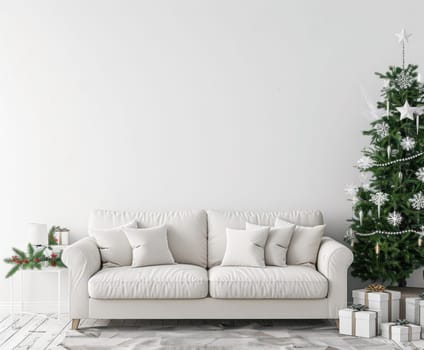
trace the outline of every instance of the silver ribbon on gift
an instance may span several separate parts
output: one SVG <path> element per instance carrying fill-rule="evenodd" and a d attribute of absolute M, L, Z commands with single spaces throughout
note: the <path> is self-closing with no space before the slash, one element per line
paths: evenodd
<path fill-rule="evenodd" d="M 378 319 L 378 314 L 376 311 L 372 311 L 368 310 L 368 306 L 367 305 L 359 304 L 353 304 L 349 307 L 353 310 L 352 315 L 352 323 L 351 321 L 352 327 L 352 335 L 355 336 L 356 334 L 356 313 L 362 311 L 369 311 L 375 313 L 376 317 L 375 318 L 375 322 L 376 332 L 378 332 L 377 327 L 378 329 L 378 322 L 377 317 Z"/>
<path fill-rule="evenodd" d="M 404 319 L 397 319 L 393 324 L 389 325 L 389 339 L 392 339 L 392 327 L 395 326 L 403 326 L 408 328 L 408 341 L 411 341 L 412 339 L 412 328 L 410 325 L 408 320 Z"/>

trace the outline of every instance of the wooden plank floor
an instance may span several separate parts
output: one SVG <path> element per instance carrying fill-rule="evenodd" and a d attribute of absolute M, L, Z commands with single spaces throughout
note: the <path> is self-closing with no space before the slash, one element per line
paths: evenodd
<path fill-rule="evenodd" d="M 35 350 L 67 350 L 59 345 L 65 337 L 66 331 L 71 329 L 71 322 L 65 313 L 58 321 L 56 314 L 46 315 L 25 314 L 12 316 L 10 314 L 0 315 L 0 350 L 12 350 L 16 349 Z M 160 326 L 165 322 L 162 320 L 116 320 L 115 325 L 129 326 L 134 325 L 141 326 Z M 81 319 L 80 328 L 101 327 L 109 326 L 110 320 Z M 196 325 L 207 323 L 207 320 L 167 320 L 165 324 L 177 325 L 181 324 L 186 326 L 191 324 Z M 405 348 L 398 344 L 400 349 L 424 349 L 424 339 L 413 343 L 417 347 L 409 347 Z M 222 320 L 226 323 L 234 322 L 231 320 Z M 269 324 L 270 321 L 260 321 Z"/>
<path fill-rule="evenodd" d="M 71 327 L 69 317 L 65 314 L 58 320 L 55 315 L 34 315 L 30 314 L 16 315 L 5 314 L 0 316 L 0 350 L 22 349 L 35 350 L 50 350 L 65 349 L 59 345 L 65 335 L 65 330 Z M 90 322 L 90 320 L 82 320 L 81 327 L 86 322 Z"/>

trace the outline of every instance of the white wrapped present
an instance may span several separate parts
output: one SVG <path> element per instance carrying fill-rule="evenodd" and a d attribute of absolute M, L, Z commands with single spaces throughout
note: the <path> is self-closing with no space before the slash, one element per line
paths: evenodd
<path fill-rule="evenodd" d="M 382 336 L 388 339 L 390 339 L 400 343 L 408 342 L 420 339 L 421 327 L 417 325 L 411 324 L 403 324 L 403 322 L 400 324 L 393 322 L 388 323 L 383 323 L 381 326 Z"/>
<path fill-rule="evenodd" d="M 354 304 L 363 304 L 368 306 L 369 310 L 378 312 L 378 317 L 379 325 L 384 322 L 387 322 L 397 320 L 399 317 L 399 305 L 401 293 L 397 291 L 386 290 L 381 286 L 382 291 L 369 291 L 366 289 L 354 290 L 352 291 L 353 301 Z M 373 285 L 368 287 L 372 290 Z"/>
<path fill-rule="evenodd" d="M 376 336 L 377 326 L 377 322 L 376 317 L 377 313 L 374 311 L 360 311 L 350 308 L 339 310 L 339 334 L 351 335 L 361 337 L 371 338 Z"/>
<path fill-rule="evenodd" d="M 405 308 L 406 320 L 414 324 L 420 325 L 422 330 L 424 330 L 424 299 L 418 298 L 405 298 Z"/>
<path fill-rule="evenodd" d="M 416 297 L 413 297 L 409 298 L 405 298 L 405 317 L 408 322 L 415 324 L 420 324 L 420 315 L 421 309 L 420 311 L 421 304 L 423 308 L 424 306 L 424 300 L 420 298 Z"/>

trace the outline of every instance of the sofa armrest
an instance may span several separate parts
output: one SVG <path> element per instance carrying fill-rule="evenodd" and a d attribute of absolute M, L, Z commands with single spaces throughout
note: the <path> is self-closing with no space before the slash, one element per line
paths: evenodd
<path fill-rule="evenodd" d="M 63 261 L 69 270 L 69 289 L 70 311 L 70 318 L 75 319 L 88 318 L 89 314 L 89 305 L 88 282 L 89 278 L 101 268 L 101 259 L 99 250 L 95 241 L 93 238 L 88 237 L 80 240 L 65 249 L 62 255 Z"/>
<path fill-rule="evenodd" d="M 331 238 L 327 237 L 323 237 L 318 254 L 317 265 L 318 271 L 324 275 L 329 281 L 328 291 L 329 307 L 329 312 L 330 318 L 338 318 L 338 310 L 347 306 L 347 271 L 353 260 L 353 254 L 347 247 Z"/>

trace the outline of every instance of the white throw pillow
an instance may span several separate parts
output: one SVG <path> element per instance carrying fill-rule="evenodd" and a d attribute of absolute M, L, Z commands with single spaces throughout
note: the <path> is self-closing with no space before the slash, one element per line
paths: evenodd
<path fill-rule="evenodd" d="M 169 249 L 167 235 L 167 225 L 161 225 L 159 226 L 141 229 L 125 228 L 124 231 L 132 248 L 132 267 L 136 267 L 156 265 L 161 265 L 174 264 L 175 262 L 171 252 Z"/>
<path fill-rule="evenodd" d="M 246 229 L 248 230 L 262 228 L 268 228 L 269 232 L 265 247 L 265 261 L 266 265 L 273 266 L 278 266 L 282 267 L 287 265 L 286 261 L 287 251 L 295 228 L 295 224 L 290 224 L 286 226 L 282 227 L 270 227 L 261 225 L 253 224 L 246 222 Z"/>
<path fill-rule="evenodd" d="M 221 266 L 241 266 L 260 267 L 264 267 L 265 265 L 264 249 L 268 235 L 269 230 L 268 226 L 263 228 L 261 228 L 250 230 L 241 230 L 226 228 L 226 248 L 223 260 Z"/>
<path fill-rule="evenodd" d="M 137 221 L 134 220 L 126 224 L 118 227 L 107 229 L 93 229 L 91 232 L 95 239 L 99 248 L 103 264 L 106 266 L 127 266 L 131 265 L 132 259 L 132 249 L 128 240 L 123 230 L 125 228 L 137 228 Z"/>
<path fill-rule="evenodd" d="M 287 254 L 287 265 L 316 264 L 318 252 L 325 229 L 326 225 L 320 225 L 311 227 L 296 225 L 295 230 L 290 243 Z M 286 227 L 293 224 L 277 217 L 275 224 L 276 227 Z"/>

